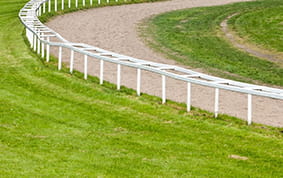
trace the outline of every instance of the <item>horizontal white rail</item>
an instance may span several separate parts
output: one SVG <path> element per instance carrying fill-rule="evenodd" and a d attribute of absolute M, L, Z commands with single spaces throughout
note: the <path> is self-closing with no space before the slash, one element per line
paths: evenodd
<path fill-rule="evenodd" d="M 79 1 L 77 0 L 31 0 L 20 10 L 19 17 L 26 29 L 26 34 L 32 48 L 43 57 L 46 57 L 47 63 L 49 60 L 50 54 L 50 46 L 59 47 L 58 68 L 60 70 L 62 66 L 62 49 L 65 48 L 71 50 L 70 65 L 70 71 L 72 74 L 73 68 L 74 56 L 74 52 L 80 53 L 84 55 L 84 78 L 87 79 L 87 61 L 89 56 L 100 60 L 100 84 L 103 84 L 103 73 L 104 67 L 103 62 L 105 61 L 117 64 L 117 89 L 120 90 L 120 81 L 121 65 L 132 67 L 137 69 L 137 95 L 140 95 L 141 77 L 141 70 L 149 71 L 162 75 L 162 103 L 166 103 L 166 77 L 168 77 L 183 81 L 187 83 L 187 111 L 190 111 L 191 103 L 191 84 L 196 84 L 215 88 L 215 117 L 218 117 L 219 93 L 219 89 L 227 90 L 247 94 L 248 98 L 247 100 L 248 112 L 247 116 L 248 124 L 252 124 L 252 95 L 254 95 L 266 97 L 283 100 L 283 90 L 269 87 L 250 84 L 216 77 L 197 72 L 177 66 L 158 63 L 139 59 L 119 54 L 86 44 L 80 43 L 73 43 L 66 40 L 62 36 L 46 26 L 39 21 L 38 16 L 42 13 L 54 11 L 58 11 L 58 1 L 61 1 L 61 8 L 63 11 L 65 7 L 71 8 L 72 2 L 74 2 L 76 7 L 78 7 L 80 2 L 83 7 L 88 3 L 88 5 L 93 5 L 93 1 L 89 0 L 89 3 L 84 0 Z M 97 0 L 98 5 L 102 3 L 100 0 Z M 104 0 L 108 3 L 109 3 L 109 0 Z M 63 6 L 66 2 L 67 6 Z M 116 3 L 119 0 L 115 0 Z M 46 53 L 45 50 L 45 45 L 46 47 Z"/>

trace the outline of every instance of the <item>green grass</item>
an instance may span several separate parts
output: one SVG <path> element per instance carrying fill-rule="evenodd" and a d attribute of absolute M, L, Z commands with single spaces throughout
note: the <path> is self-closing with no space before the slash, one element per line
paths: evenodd
<path fill-rule="evenodd" d="M 283 1 L 279 0 L 266 0 L 264 1 L 249 2 L 224 5 L 226 6 L 208 7 L 196 8 L 176 11 L 159 15 L 148 20 L 141 31 L 146 33 L 145 37 L 150 45 L 157 50 L 167 55 L 168 57 L 186 65 L 206 70 L 207 72 L 218 76 L 247 82 L 258 83 L 264 83 L 274 85 L 283 86 L 283 68 L 277 64 L 261 59 L 252 56 L 244 52 L 234 48 L 232 44 L 223 38 L 223 35 L 220 29 L 220 23 L 227 17 L 235 13 L 252 13 L 258 9 L 269 8 L 277 8 L 283 5 Z M 259 29 L 255 26 L 247 26 L 255 32 Z M 276 43 L 282 45 L 282 41 L 278 40 Z M 273 36 L 283 33 L 279 32 Z M 243 19 L 242 23 L 245 23 Z"/>
<path fill-rule="evenodd" d="M 236 32 L 243 38 L 250 42 L 261 46 L 270 50 L 274 50 L 279 52 L 283 52 L 283 3 L 276 6 L 268 6 L 244 13 L 234 17 L 231 21 L 231 25 Z"/>
<path fill-rule="evenodd" d="M 106 82 L 104 86 L 98 85 L 98 79 L 90 76 L 88 81 L 83 80 L 82 74 L 76 71 L 74 75 L 68 74 L 66 67 L 59 73 L 55 65 L 55 58 L 47 65 L 30 50 L 23 37 L 24 30 L 17 16 L 19 9 L 28 1 L 22 0 L 0 1 L 0 126 L 0 177 L 94 177 L 98 176 L 111 177 L 158 177 L 177 177 L 181 176 L 208 177 L 282 177 L 283 152 L 282 147 L 283 146 L 281 129 L 258 125 L 246 126 L 245 122 L 234 118 L 222 115 L 217 119 L 213 119 L 213 114 L 194 108 L 192 112 L 186 113 L 184 104 L 169 102 L 165 105 L 160 105 L 160 99 L 145 94 L 137 98 L 134 91 L 123 87 L 120 92 L 115 90 L 115 86 Z M 228 158 L 232 154 L 249 157 L 247 161 Z"/>

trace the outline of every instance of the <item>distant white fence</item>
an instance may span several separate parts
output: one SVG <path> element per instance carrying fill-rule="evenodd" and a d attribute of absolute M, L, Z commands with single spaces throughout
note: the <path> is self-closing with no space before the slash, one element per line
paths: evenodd
<path fill-rule="evenodd" d="M 247 120 L 248 124 L 252 124 L 252 95 L 255 95 L 272 98 L 283 100 L 283 90 L 279 89 L 233 81 L 204 74 L 173 65 L 164 64 L 138 59 L 108 51 L 96 47 L 81 43 L 73 43 L 66 40 L 57 33 L 40 22 L 38 18 L 42 13 L 44 13 L 58 10 L 58 0 L 31 0 L 20 10 L 19 17 L 26 29 L 26 35 L 31 45 L 31 48 L 39 54 L 48 62 L 50 58 L 50 48 L 51 46 L 59 48 L 58 61 L 58 70 L 61 70 L 62 66 L 62 48 L 70 49 L 70 73 L 73 73 L 74 59 L 74 52 L 76 52 L 84 55 L 84 79 L 87 79 L 88 73 L 87 69 L 88 63 L 88 57 L 92 57 L 100 60 L 100 84 L 103 84 L 104 62 L 105 61 L 117 64 L 117 89 L 120 90 L 121 72 L 121 65 L 136 68 L 137 72 L 137 83 L 136 87 L 137 95 L 140 96 L 141 80 L 141 74 L 142 70 L 149 71 L 162 76 L 162 103 L 166 103 L 166 77 L 168 77 L 183 81 L 187 83 L 187 111 L 190 111 L 191 107 L 191 83 L 215 88 L 215 101 L 214 108 L 215 117 L 218 117 L 219 108 L 219 89 L 227 90 L 247 94 L 247 109 L 248 107 Z M 61 0 L 61 9 L 64 10 L 66 4 L 68 8 L 71 8 L 73 2 L 75 1 L 75 8 L 79 7 L 79 3 L 83 6 L 86 6 L 86 0 L 81 0 L 80 2 L 78 0 Z M 100 0 L 96 0 L 95 3 L 101 4 L 104 3 L 109 3 L 109 0 L 102 1 Z M 94 1 L 92 0 L 88 0 L 89 5 L 93 5 Z M 54 39 L 61 41 L 59 42 L 54 42 Z M 119 0 L 115 0 L 116 3 Z"/>

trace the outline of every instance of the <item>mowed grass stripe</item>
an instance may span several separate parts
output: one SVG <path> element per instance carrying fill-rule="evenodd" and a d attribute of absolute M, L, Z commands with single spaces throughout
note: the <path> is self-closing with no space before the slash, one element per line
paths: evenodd
<path fill-rule="evenodd" d="M 115 90 L 116 86 L 106 82 L 103 86 L 98 85 L 98 79 L 90 76 L 88 81 L 83 80 L 82 74 L 76 71 L 74 75 L 69 75 L 65 67 L 62 72 L 58 72 L 53 58 L 52 63 L 46 64 L 30 50 L 23 38 L 23 28 L 17 17 L 18 10 L 28 1 L 18 1 L 12 0 L 0 5 L 0 83 L 0 175 L 4 177 L 18 176 L 27 177 L 46 176 L 50 177 L 57 176 L 100 176 L 115 177 L 146 176 L 150 177 L 159 176 L 167 177 L 186 176 L 209 176 L 213 175 L 217 177 L 232 176 L 282 177 L 282 135 L 279 128 L 256 125 L 246 126 L 245 122 L 231 117 L 221 115 L 218 119 L 213 119 L 213 114 L 194 108 L 191 113 L 187 113 L 184 104 L 180 104 L 169 101 L 167 105 L 161 105 L 159 98 L 146 95 L 137 98 L 134 91 L 123 87 L 120 92 Z M 247 161 L 228 158 L 232 154 L 249 157 Z"/>

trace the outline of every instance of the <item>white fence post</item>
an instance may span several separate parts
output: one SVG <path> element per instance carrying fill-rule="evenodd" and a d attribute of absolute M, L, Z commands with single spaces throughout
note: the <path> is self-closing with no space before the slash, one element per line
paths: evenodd
<path fill-rule="evenodd" d="M 214 109 L 215 107 L 214 113 L 214 117 L 217 118 L 218 117 L 219 107 L 219 88 L 215 88 L 215 102 Z"/>
<path fill-rule="evenodd" d="M 46 11 L 46 2 L 44 2 L 43 5 L 43 13 L 47 12 Z"/>
<path fill-rule="evenodd" d="M 54 6 L 55 13 L 57 10 L 57 0 L 55 0 L 54 4 L 55 8 Z"/>
<path fill-rule="evenodd" d="M 49 0 L 48 3 L 48 12 L 51 12 L 51 0 Z"/>
<path fill-rule="evenodd" d="M 41 44 L 40 39 L 40 33 L 37 34 L 39 35 L 37 39 L 38 39 L 37 42 L 37 46 L 38 44 L 37 49 L 37 54 L 40 54 L 40 42 Z"/>
<path fill-rule="evenodd" d="M 74 52 L 75 51 L 71 50 L 70 61 L 70 73 L 72 74 L 73 73 L 74 59 Z"/>
<path fill-rule="evenodd" d="M 162 103 L 163 105 L 166 101 L 166 79 L 165 75 L 162 75 Z"/>
<path fill-rule="evenodd" d="M 42 6 L 39 6 L 38 11 L 38 16 L 41 16 L 42 13 L 40 12 L 42 12 L 41 8 L 42 10 Z"/>
<path fill-rule="evenodd" d="M 33 45 L 34 41 L 33 43 L 34 39 L 34 35 L 30 30 L 29 32 L 31 36 L 31 38 L 30 43 L 32 49 L 33 47 Z M 28 30 L 28 29 L 27 28 L 27 30 Z"/>
<path fill-rule="evenodd" d="M 90 4 L 92 7 L 93 4 L 93 0 L 90 0 Z"/>
<path fill-rule="evenodd" d="M 107 3 L 109 3 L 109 0 L 107 0 Z"/>
<path fill-rule="evenodd" d="M 103 84 L 103 75 L 104 61 L 102 60 L 100 60 L 100 84 Z"/>
<path fill-rule="evenodd" d="M 87 61 L 88 57 L 87 55 L 84 55 L 84 79 L 87 80 L 87 76 L 88 76 L 87 72 L 88 68 L 88 59 Z"/>
<path fill-rule="evenodd" d="M 33 42 L 34 43 L 33 46 L 33 50 L 36 51 L 37 43 L 37 38 L 36 34 L 32 34 L 34 35 Z"/>
<path fill-rule="evenodd" d="M 248 125 L 251 125 L 252 121 L 252 95 L 250 94 L 248 94 Z"/>
<path fill-rule="evenodd" d="M 137 96 L 140 96 L 141 90 L 141 70 L 139 67 L 137 70 Z"/>
<path fill-rule="evenodd" d="M 121 76 L 121 64 L 118 64 L 117 67 L 117 90 L 120 90 Z"/>
<path fill-rule="evenodd" d="M 41 55 L 42 53 L 41 57 L 44 58 L 45 54 L 45 46 L 43 42 L 41 44 L 42 49 L 41 50 Z M 44 37 L 42 37 L 42 40 L 44 40 Z M 44 35 L 44 34 L 43 33 L 43 35 Z"/>
<path fill-rule="evenodd" d="M 25 30 L 26 36 L 30 44 L 30 42 L 31 41 L 29 31 L 26 27 Z"/>
<path fill-rule="evenodd" d="M 62 8 L 60 9 L 64 10 L 64 0 L 62 0 L 62 5 L 61 3 Z"/>
<path fill-rule="evenodd" d="M 85 6 L 85 0 L 83 0 L 82 4 L 83 2 L 83 6 Z"/>
<path fill-rule="evenodd" d="M 71 8 L 71 0 L 68 0 L 68 8 Z"/>
<path fill-rule="evenodd" d="M 62 48 L 60 45 L 59 50 L 59 55 L 58 60 L 59 58 L 58 63 L 58 70 L 61 70 L 62 66 Z"/>
<path fill-rule="evenodd" d="M 101 0 L 98 0 L 98 4 L 101 4 Z"/>
<path fill-rule="evenodd" d="M 46 49 L 46 61 L 49 62 L 50 58 L 50 46 L 51 45 L 47 44 Z M 48 43 L 50 41 L 50 37 L 48 35 L 47 40 Z"/>
<path fill-rule="evenodd" d="M 187 112 L 191 111 L 191 84 L 189 81 L 187 84 Z"/>
<path fill-rule="evenodd" d="M 32 32 L 27 28 L 25 28 L 26 30 L 26 35 L 29 41 L 31 49 L 32 47 L 33 49 L 33 40 L 34 36 Z"/>
<path fill-rule="evenodd" d="M 76 7 L 77 9 L 78 6 L 78 0 L 75 1 Z"/>

